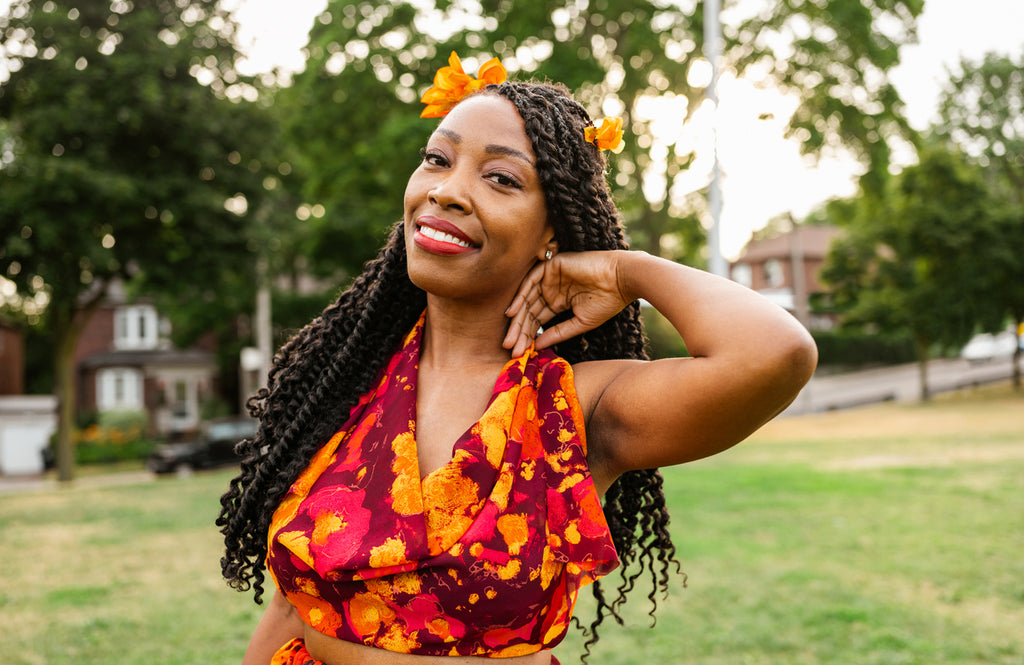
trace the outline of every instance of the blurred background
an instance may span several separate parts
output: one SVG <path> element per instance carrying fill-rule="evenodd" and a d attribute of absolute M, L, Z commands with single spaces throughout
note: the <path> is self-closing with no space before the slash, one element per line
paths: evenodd
<path fill-rule="evenodd" d="M 1012 377 L 1019 387 L 1020 332 L 1024 331 L 1024 37 L 1024 6 L 1019 1 L 817 0 L 804 2 L 661 0 L 383 2 L 230 0 L 13 1 L 0 4 L 0 474 L 36 474 L 51 466 L 66 481 L 82 461 L 150 456 L 158 443 L 198 442 L 213 423 L 228 421 L 245 430 L 244 401 L 263 382 L 273 350 L 330 302 L 375 252 L 402 211 L 402 191 L 435 122 L 419 119 L 419 97 L 454 49 L 469 72 L 496 55 L 515 78 L 553 79 L 571 87 L 595 117 L 623 116 L 627 132 L 625 151 L 610 157 L 608 177 L 633 247 L 726 275 L 778 301 L 813 331 L 821 351 L 820 380 L 865 368 L 910 366 L 913 399 L 927 399 L 939 388 L 928 376 L 958 362 L 945 386 Z M 654 356 L 687 353 L 655 312 L 645 314 Z M 907 391 L 884 387 L 846 397 L 848 404 L 894 398 Z M 849 405 L 808 396 L 793 409 L 812 411 Z M 971 367 L 1000 359 L 999 372 L 971 378 Z"/>
<path fill-rule="evenodd" d="M 496 55 L 514 78 L 557 79 L 572 88 L 594 117 L 622 116 L 627 130 L 625 151 L 609 157 L 608 178 L 633 247 L 725 275 L 788 308 L 815 336 L 822 360 L 815 376 L 787 412 L 721 456 L 663 470 L 675 552 L 690 580 L 675 575 L 665 598 L 640 579 L 618 626 L 607 620 L 590 662 L 609 665 L 686 662 L 704 665 L 1019 665 L 1024 659 L 1024 439 L 1019 368 L 1024 300 L 1024 2 L 1013 0 L 432 0 L 356 2 L 336 0 L 0 0 L 0 560 L 0 638 L 6 663 L 239 663 L 263 607 L 225 587 L 218 564 L 224 542 L 214 523 L 221 495 L 238 469 L 233 444 L 253 431 L 243 403 L 262 383 L 273 351 L 343 290 L 401 216 L 404 185 L 436 121 L 420 120 L 420 96 L 455 49 L 469 72 Z M 644 308 L 651 355 L 684 355 L 687 351 L 654 311 Z M 573 630 L 556 652 L 562 663 L 577 663 L 590 636 Z M 583 597 L 577 615 L 589 625 L 595 600 Z"/>

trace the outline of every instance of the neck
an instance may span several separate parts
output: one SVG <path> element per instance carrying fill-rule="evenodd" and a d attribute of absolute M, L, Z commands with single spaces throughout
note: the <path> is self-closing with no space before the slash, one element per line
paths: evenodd
<path fill-rule="evenodd" d="M 504 365 L 510 358 L 510 351 L 501 345 L 510 321 L 500 308 L 473 306 L 429 296 L 420 359 L 421 366 L 436 369 L 462 369 L 483 365 Z"/>

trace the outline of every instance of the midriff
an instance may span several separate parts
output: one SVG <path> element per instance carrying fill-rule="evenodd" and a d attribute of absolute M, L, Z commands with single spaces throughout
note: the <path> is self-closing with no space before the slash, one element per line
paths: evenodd
<path fill-rule="evenodd" d="M 310 655 L 328 665 L 496 665 L 551 665 L 551 651 L 543 651 L 523 656 L 497 659 L 477 656 L 432 656 L 398 653 L 342 640 L 325 635 L 306 625 L 304 635 L 306 649 Z"/>

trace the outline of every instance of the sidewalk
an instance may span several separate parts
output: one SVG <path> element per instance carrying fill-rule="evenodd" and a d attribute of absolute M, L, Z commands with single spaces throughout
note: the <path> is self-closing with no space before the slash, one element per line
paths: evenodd
<path fill-rule="evenodd" d="M 156 475 L 146 470 L 90 475 L 75 478 L 68 484 L 58 482 L 53 473 L 42 475 L 0 475 L 0 496 L 25 492 L 68 490 L 109 486 L 125 484 L 133 484 L 156 481 Z"/>
<path fill-rule="evenodd" d="M 814 377 L 783 415 L 794 415 L 851 408 L 886 401 L 915 402 L 920 399 L 920 369 L 917 362 L 850 373 Z M 1012 377 L 1012 358 L 1000 358 L 988 362 L 974 363 L 961 359 L 937 359 L 928 362 L 928 385 L 932 395 L 1008 380 Z"/>

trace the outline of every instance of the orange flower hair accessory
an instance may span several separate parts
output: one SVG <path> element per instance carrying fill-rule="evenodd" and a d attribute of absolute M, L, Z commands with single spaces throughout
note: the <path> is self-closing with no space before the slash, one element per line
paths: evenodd
<path fill-rule="evenodd" d="M 465 73 L 458 55 L 452 50 L 449 60 L 449 65 L 439 69 L 435 75 L 433 85 L 421 98 L 421 102 L 427 105 L 421 114 L 421 118 L 438 118 L 446 116 L 451 109 L 466 96 L 491 84 L 501 84 L 507 80 L 507 72 L 496 57 L 483 64 L 478 73 L 481 78 L 475 79 Z"/>
<path fill-rule="evenodd" d="M 616 153 L 620 152 L 624 146 L 623 141 L 622 118 L 604 118 L 599 128 L 592 125 L 585 128 L 585 140 L 594 144 L 601 150 L 610 150 Z"/>

